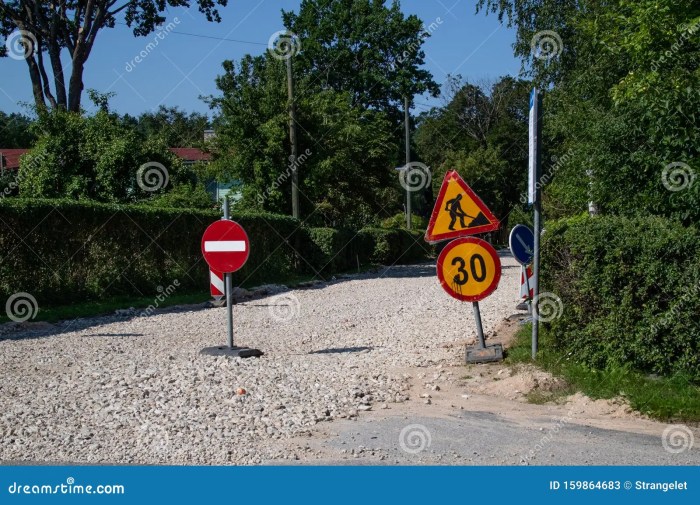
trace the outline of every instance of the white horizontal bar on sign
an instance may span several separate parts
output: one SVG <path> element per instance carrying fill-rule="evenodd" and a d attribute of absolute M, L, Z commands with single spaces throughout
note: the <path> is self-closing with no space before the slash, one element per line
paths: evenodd
<path fill-rule="evenodd" d="M 246 248 L 245 241 L 206 241 L 204 245 L 205 252 L 245 252 Z"/>

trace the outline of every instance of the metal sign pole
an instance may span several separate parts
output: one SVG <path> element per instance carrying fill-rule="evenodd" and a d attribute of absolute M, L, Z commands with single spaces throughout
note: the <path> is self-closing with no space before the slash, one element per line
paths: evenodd
<path fill-rule="evenodd" d="M 229 217 L 229 198 L 224 196 L 222 202 L 223 218 L 211 223 L 204 232 L 201 243 L 202 253 L 210 268 L 210 278 L 216 272 L 223 272 L 223 279 L 215 286 L 219 292 L 223 292 L 226 298 L 228 340 L 227 345 L 222 345 L 204 348 L 199 353 L 203 355 L 237 357 L 242 358 L 262 356 L 263 352 L 254 348 L 234 346 L 233 331 L 233 273 L 241 269 L 248 259 L 250 252 L 250 242 L 248 236 L 243 228 Z M 219 279 L 218 275 L 214 278 Z"/>
<path fill-rule="evenodd" d="M 476 322 L 478 341 L 478 348 L 482 349 L 486 348 L 480 312 L 479 305 L 477 301 L 472 302 L 475 320 Z"/>
<path fill-rule="evenodd" d="M 410 148 L 410 139 L 409 106 L 409 100 L 408 96 L 404 96 L 404 112 L 405 134 L 405 162 L 406 178 L 409 178 Z M 406 197 L 406 211 L 407 229 L 411 231 L 412 212 L 411 208 L 412 204 L 411 199 L 410 185 L 407 180 Z"/>
<path fill-rule="evenodd" d="M 233 337 L 232 296 L 232 273 L 226 273 L 225 276 L 226 300 L 227 308 L 227 318 L 228 340 L 228 348 L 234 348 Z"/>
<path fill-rule="evenodd" d="M 540 246 L 541 222 L 541 191 L 540 187 L 541 165 L 541 138 L 542 126 L 541 93 L 536 88 L 533 90 L 534 96 L 534 113 L 535 117 L 534 128 L 534 173 L 535 177 L 533 206 L 534 210 L 534 224 L 533 228 L 534 242 L 533 269 L 533 293 L 532 314 L 533 318 L 532 327 L 532 359 L 535 360 L 538 349 L 539 329 L 539 322 L 537 302 L 539 295 Z"/>
<path fill-rule="evenodd" d="M 225 281 L 225 291 L 227 311 L 228 348 L 233 349 L 234 345 L 233 338 L 233 325 L 232 302 L 232 273 L 224 273 Z M 229 211 L 228 198 L 226 195 L 223 199 L 223 218 L 227 220 L 229 219 Z"/>

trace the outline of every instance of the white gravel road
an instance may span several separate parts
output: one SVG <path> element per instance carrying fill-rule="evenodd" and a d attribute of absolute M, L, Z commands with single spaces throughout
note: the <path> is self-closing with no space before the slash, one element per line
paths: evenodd
<path fill-rule="evenodd" d="M 242 302 L 234 307 L 235 343 L 264 350 L 263 358 L 235 359 L 199 355 L 201 348 L 225 343 L 225 308 L 183 309 L 142 317 L 125 316 L 87 319 L 45 327 L 16 330 L 0 336 L 0 428 L 0 461 L 27 462 L 214 464 L 250 464 L 295 457 L 283 440 L 308 433 L 314 424 L 363 415 L 362 411 L 409 399 L 408 382 L 402 371 L 409 367 L 461 363 L 465 341 L 475 336 L 471 305 L 452 299 L 440 289 L 433 264 L 395 267 Z M 503 257 L 503 275 L 498 290 L 480 304 L 486 334 L 515 309 L 520 269 L 510 257 Z"/>

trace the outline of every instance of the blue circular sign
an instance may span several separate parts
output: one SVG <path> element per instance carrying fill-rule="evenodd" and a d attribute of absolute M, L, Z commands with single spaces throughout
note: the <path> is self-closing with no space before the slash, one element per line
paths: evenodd
<path fill-rule="evenodd" d="M 534 235 L 532 230 L 527 226 L 519 224 L 512 228 L 509 238 L 509 244 L 510 250 L 516 260 L 523 265 L 527 265 L 531 263 L 534 255 Z"/>

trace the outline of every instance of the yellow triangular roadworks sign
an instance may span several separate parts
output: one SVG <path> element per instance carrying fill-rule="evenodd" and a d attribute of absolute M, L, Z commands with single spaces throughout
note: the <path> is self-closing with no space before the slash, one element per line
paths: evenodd
<path fill-rule="evenodd" d="M 500 225 L 499 221 L 460 176 L 456 171 L 448 171 L 445 176 L 437 198 L 425 236 L 425 240 L 432 243 L 450 239 L 493 231 L 498 229 Z"/>

